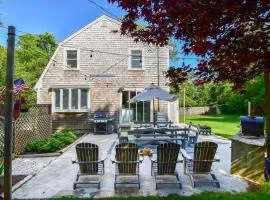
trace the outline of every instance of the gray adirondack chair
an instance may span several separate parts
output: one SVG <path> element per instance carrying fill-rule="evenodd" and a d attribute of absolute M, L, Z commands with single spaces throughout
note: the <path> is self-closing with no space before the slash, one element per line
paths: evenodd
<path fill-rule="evenodd" d="M 101 177 L 104 173 L 104 166 L 105 154 L 101 160 L 99 160 L 99 149 L 98 145 L 90 143 L 80 143 L 76 145 L 77 160 L 76 161 L 72 161 L 72 163 L 75 163 L 79 164 L 79 171 L 77 175 L 76 180 L 74 183 L 73 188 L 76 189 L 77 185 L 80 184 L 94 184 L 98 185 L 99 190 L 100 188 Z M 79 180 L 80 176 L 97 176 L 98 180 L 90 181 L 81 181 Z"/>
<path fill-rule="evenodd" d="M 118 184 L 137 184 L 140 190 L 140 181 L 139 168 L 139 164 L 143 162 L 143 157 L 140 157 L 138 153 L 138 148 L 136 144 L 132 143 L 121 143 L 115 146 L 115 156 L 114 160 L 112 157 L 112 163 L 115 163 L 115 180 L 114 185 L 115 189 Z M 120 181 L 119 178 L 121 176 L 134 176 L 136 177 L 136 181 Z"/>
<path fill-rule="evenodd" d="M 212 165 L 213 162 L 217 162 L 221 161 L 219 159 L 215 159 L 215 155 L 217 150 L 218 145 L 216 143 L 212 142 L 204 141 L 206 142 L 200 142 L 195 144 L 194 153 L 194 155 L 192 159 L 184 150 L 180 150 L 182 151 L 182 155 L 184 158 L 184 172 L 189 175 L 193 187 L 195 187 L 197 183 L 213 183 L 218 187 L 220 187 L 220 184 L 215 175 L 216 174 L 213 174 L 211 169 Z M 210 175 L 212 178 L 212 180 L 204 179 L 206 180 L 199 181 L 195 180 L 193 176 L 197 174 L 198 175 Z"/>
<path fill-rule="evenodd" d="M 151 160 L 151 175 L 155 176 L 156 185 L 156 189 L 158 189 L 158 185 L 161 184 L 177 184 L 181 189 L 182 187 L 181 182 L 180 182 L 178 174 L 176 171 L 176 167 L 177 163 L 179 163 L 183 162 L 182 160 L 178 160 L 178 157 L 180 149 L 180 145 L 175 143 L 165 143 L 163 144 L 159 144 L 157 147 L 157 157 L 155 161 L 152 157 Z M 174 176 L 176 177 L 176 181 L 171 181 L 167 182 L 159 179 L 163 176 Z"/>

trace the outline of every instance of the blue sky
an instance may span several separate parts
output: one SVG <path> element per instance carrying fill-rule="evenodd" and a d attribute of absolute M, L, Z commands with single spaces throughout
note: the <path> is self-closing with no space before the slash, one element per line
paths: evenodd
<path fill-rule="evenodd" d="M 53 33 L 58 41 L 60 41 L 64 39 L 87 24 L 104 14 L 109 15 L 103 11 L 103 10 L 88 2 L 88 0 L 25 0 L 27 1 L 19 0 L 0 0 L 0 19 L 4 24 L 4 26 L 14 25 L 18 31 L 19 30 L 30 33 L 41 33 L 48 32 Z M 119 17 L 124 16 L 124 11 L 119 8 L 115 5 L 110 4 L 105 0 L 96 0 L 94 1 L 115 15 Z M 0 28 L 0 44 L 5 45 L 7 38 L 7 30 L 4 28 Z M 185 63 L 193 65 L 197 62 L 193 59 L 185 59 Z M 182 65 L 183 59 L 170 64 L 175 66 Z M 187 56 L 180 54 L 179 57 L 188 57 L 186 58 L 194 57 L 193 55 Z M 22 34 L 19 31 L 18 34 Z"/>

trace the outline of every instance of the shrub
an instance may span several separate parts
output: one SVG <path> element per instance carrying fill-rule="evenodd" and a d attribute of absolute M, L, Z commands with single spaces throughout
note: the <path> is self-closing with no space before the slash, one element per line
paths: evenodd
<path fill-rule="evenodd" d="M 75 131 L 71 129 L 65 129 L 59 132 L 55 132 L 48 138 L 47 138 L 40 140 L 27 143 L 25 150 L 27 152 L 36 152 L 41 153 L 54 152 L 61 149 L 66 146 L 72 143 L 76 140 L 77 137 Z"/>

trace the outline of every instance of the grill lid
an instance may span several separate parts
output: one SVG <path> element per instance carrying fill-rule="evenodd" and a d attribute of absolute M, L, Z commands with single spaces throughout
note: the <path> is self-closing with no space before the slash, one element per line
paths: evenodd
<path fill-rule="evenodd" d="M 262 117 L 254 117 L 242 116 L 240 117 L 241 125 L 241 131 L 244 136 L 251 136 L 260 137 L 264 135 L 264 118 Z"/>
<path fill-rule="evenodd" d="M 95 113 L 94 114 L 94 119 L 108 119 L 109 118 L 109 114 L 105 112 L 97 112 Z"/>

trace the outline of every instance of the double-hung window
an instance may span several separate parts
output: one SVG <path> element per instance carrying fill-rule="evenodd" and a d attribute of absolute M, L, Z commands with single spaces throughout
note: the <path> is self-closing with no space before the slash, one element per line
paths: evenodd
<path fill-rule="evenodd" d="M 64 68 L 69 69 L 78 69 L 79 67 L 79 63 L 78 63 L 79 61 L 78 50 L 74 49 L 68 49 L 64 52 L 66 52 L 66 57 L 65 55 L 66 60 L 66 64 L 65 62 L 66 67 Z"/>
<path fill-rule="evenodd" d="M 53 94 L 53 104 L 54 112 L 85 112 L 89 111 L 89 91 L 88 89 L 80 88 L 63 88 L 59 89 L 54 89 Z"/>
<path fill-rule="evenodd" d="M 142 50 L 138 49 L 132 49 L 131 51 L 130 49 L 130 54 L 129 58 L 130 56 L 129 63 L 129 69 L 138 70 L 144 69 L 143 68 L 143 61 Z"/>

